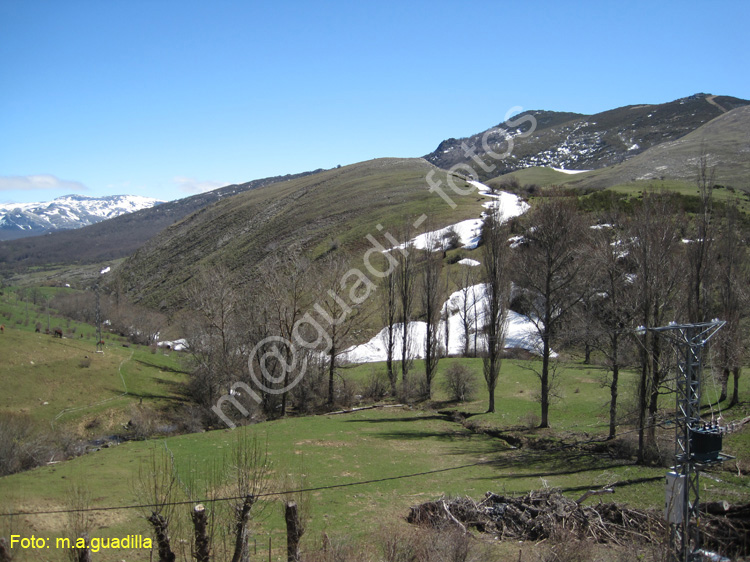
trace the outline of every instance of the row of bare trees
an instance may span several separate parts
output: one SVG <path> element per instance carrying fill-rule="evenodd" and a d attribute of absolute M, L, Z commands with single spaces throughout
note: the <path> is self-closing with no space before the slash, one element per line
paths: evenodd
<path fill-rule="evenodd" d="M 260 407 L 265 418 L 285 416 L 291 407 L 303 412 L 334 406 L 344 383 L 339 373 L 341 357 L 354 342 L 364 316 L 361 306 L 369 280 L 354 276 L 345 257 L 332 255 L 313 263 L 299 251 L 291 250 L 280 254 L 264 267 L 263 274 L 249 282 L 247 272 L 232 272 L 221 266 L 201 270 L 186 290 L 187 309 L 180 320 L 185 331 L 192 368 L 190 395 L 203 407 L 210 409 L 224 396 L 245 393 L 243 405 L 253 407 L 247 400 L 248 391 L 260 398 Z"/>
<path fill-rule="evenodd" d="M 619 374 L 622 366 L 637 366 L 639 372 L 637 415 L 639 434 L 639 458 L 643 461 L 654 446 L 660 396 L 666 391 L 671 355 L 653 331 L 635 332 L 637 326 L 652 328 L 672 322 L 703 322 L 716 317 L 727 321 L 713 348 L 714 363 L 721 372 L 721 400 L 725 400 L 730 372 L 735 380 L 730 406 L 736 404 L 746 334 L 743 326 L 748 316 L 748 266 L 747 241 L 741 228 L 737 201 L 715 205 L 712 180 L 704 176 L 700 183 L 698 211 L 688 214 L 680 206 L 681 199 L 673 193 L 646 191 L 629 214 L 610 207 L 591 228 L 591 218 L 578 211 L 578 198 L 566 192 L 548 192 L 520 222 L 522 241 L 507 263 L 519 295 L 513 304 L 533 321 L 542 342 L 540 380 L 541 427 L 549 426 L 549 400 L 553 376 L 550 365 L 554 346 L 558 351 L 570 346 L 582 348 L 587 363 L 593 350 L 598 350 L 610 373 L 610 437 L 616 436 Z M 492 281 L 488 255 L 498 255 L 497 249 L 490 253 L 492 230 L 485 226 L 485 280 Z M 488 323 L 487 337 L 494 328 Z"/>

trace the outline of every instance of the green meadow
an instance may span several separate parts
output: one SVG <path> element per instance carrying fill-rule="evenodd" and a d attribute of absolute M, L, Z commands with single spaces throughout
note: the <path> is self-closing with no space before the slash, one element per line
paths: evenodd
<path fill-rule="evenodd" d="M 384 527 L 405 528 L 409 507 L 430 499 L 463 495 L 480 498 L 488 491 L 515 495 L 542 488 L 557 488 L 575 499 L 587 490 L 615 484 L 617 489 L 611 500 L 642 508 L 660 508 L 663 502 L 663 467 L 641 467 L 593 444 L 606 436 L 608 388 L 602 384 L 604 374 L 596 367 L 569 363 L 559 370 L 557 400 L 552 407 L 550 430 L 534 429 L 538 361 L 504 360 L 498 392 L 498 412 L 486 415 L 486 393 L 480 385 L 474 402 L 449 403 L 439 381 L 452 362 L 463 362 L 482 383 L 480 359 L 443 359 L 433 402 L 410 407 L 386 401 L 380 407 L 339 414 L 289 418 L 237 428 L 120 444 L 69 461 L 2 478 L 0 483 L 3 511 L 53 511 L 70 507 L 73 487 L 86 489 L 92 507 L 130 506 L 142 502 L 138 493 L 139 474 L 146 474 L 154 456 L 172 458 L 182 485 L 175 500 L 207 499 L 196 489 L 215 496 L 231 495 L 231 490 L 211 481 L 210 475 L 230 463 L 231 452 L 242 435 L 250 436 L 266 447 L 270 464 L 269 493 L 254 507 L 253 538 L 260 546 L 256 560 L 267 560 L 269 536 L 272 542 L 272 560 L 283 560 L 284 527 L 280 492 L 301 486 L 312 490 L 302 495 L 310 510 L 302 550 L 319 548 L 322 534 L 363 541 Z M 142 509 L 118 509 L 91 513 L 93 536 L 151 535 Z M 724 499 L 734 503 L 750 499 L 750 487 L 729 462 L 701 479 L 701 498 L 710 501 Z M 1 535 L 40 533 L 50 537 L 65 536 L 68 518 L 64 513 L 0 518 Z M 173 540 L 184 546 L 190 543 L 189 504 L 175 507 Z M 748 470 L 748 437 L 742 433 L 727 436 L 724 450 L 737 454 L 740 469 Z M 362 384 L 384 366 L 375 363 L 342 370 L 342 376 Z M 149 552 L 99 551 L 95 560 L 148 560 Z M 625 416 L 635 376 L 627 372 L 623 377 L 622 408 Z M 725 413 L 727 420 L 748 415 L 745 405 Z M 622 441 L 633 441 L 632 428 L 621 426 Z M 226 514 L 225 502 L 208 503 L 209 509 Z M 63 560 L 46 553 L 40 559 L 25 551 L 28 559 Z M 523 444 L 516 448 L 507 437 L 519 438 Z M 666 428 L 664 440 L 674 433 Z M 745 380 L 741 392 L 749 391 Z"/>

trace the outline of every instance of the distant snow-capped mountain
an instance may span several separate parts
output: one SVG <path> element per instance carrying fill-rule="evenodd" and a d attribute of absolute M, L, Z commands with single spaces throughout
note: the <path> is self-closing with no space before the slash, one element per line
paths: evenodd
<path fill-rule="evenodd" d="M 121 215 L 152 207 L 164 202 L 159 200 L 147 197 L 130 195 L 117 195 L 101 197 L 89 197 L 78 195 L 66 195 L 47 202 L 43 202 L 0 205 L 0 241 L 38 235 L 53 231 L 79 228 Z"/>

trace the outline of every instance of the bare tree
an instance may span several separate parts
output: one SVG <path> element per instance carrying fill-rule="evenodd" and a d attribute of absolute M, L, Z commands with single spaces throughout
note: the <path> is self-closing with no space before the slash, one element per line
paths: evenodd
<path fill-rule="evenodd" d="M 674 317 L 684 271 L 679 266 L 683 248 L 679 234 L 677 209 L 671 194 L 648 191 L 644 193 L 642 202 L 636 210 L 628 229 L 628 250 L 635 269 L 635 284 L 633 308 L 636 312 L 636 321 L 646 328 L 659 327 Z M 659 394 L 668 372 L 668 365 L 662 353 L 662 344 L 657 334 L 646 329 L 638 338 L 641 358 L 638 399 L 639 462 L 645 462 L 655 446 L 655 429 Z"/>
<path fill-rule="evenodd" d="M 448 357 L 450 354 L 450 320 L 451 310 L 449 301 L 447 299 L 450 294 L 451 278 L 449 274 L 445 275 L 445 280 L 443 288 L 443 298 L 445 301 L 441 309 L 440 317 L 440 321 L 443 327 L 443 350 L 444 356 Z"/>
<path fill-rule="evenodd" d="M 495 391 L 499 377 L 506 332 L 506 324 L 511 286 L 508 264 L 511 251 L 508 244 L 508 229 L 493 212 L 486 217 L 482 228 L 484 284 L 485 294 L 483 306 L 486 349 L 483 355 L 483 372 L 489 395 L 488 413 L 495 411 Z"/>
<path fill-rule="evenodd" d="M 539 200 L 535 207 L 524 217 L 526 227 L 523 244 L 519 247 L 517 263 L 517 285 L 533 293 L 530 301 L 531 313 L 530 317 L 542 341 L 542 368 L 539 374 L 540 382 L 541 428 L 549 427 L 549 414 L 551 374 L 550 363 L 552 352 L 551 345 L 563 321 L 586 292 L 581 283 L 582 255 L 583 243 L 588 233 L 578 210 L 576 201 L 568 197 L 553 194 Z"/>
<path fill-rule="evenodd" d="M 354 343 L 354 336 L 357 328 L 362 319 L 359 306 L 362 299 L 356 295 L 365 286 L 372 283 L 369 279 L 358 274 L 358 270 L 350 269 L 347 260 L 341 256 L 332 256 L 324 261 L 318 275 L 319 281 L 318 286 L 324 289 L 313 309 L 324 319 L 323 325 L 327 332 L 326 350 L 328 374 L 328 407 L 333 406 L 335 395 L 335 377 L 338 358 Z M 372 288 L 367 286 L 367 291 L 359 295 L 366 295 Z"/>
<path fill-rule="evenodd" d="M 441 274 L 443 265 L 441 252 L 436 247 L 440 246 L 441 241 L 434 237 L 428 243 L 428 248 L 421 269 L 421 302 L 426 324 L 426 333 L 424 345 L 425 355 L 425 394 L 424 398 L 429 399 L 431 395 L 432 383 L 437 371 L 437 367 L 441 354 L 439 333 L 441 312 L 444 299 L 444 286 L 441 282 Z"/>
<path fill-rule="evenodd" d="M 390 386 L 391 396 L 395 397 L 397 393 L 397 373 L 394 366 L 394 360 L 397 332 L 398 313 L 397 290 L 397 276 L 395 271 L 389 271 L 386 275 L 382 277 L 379 288 L 381 316 L 385 327 L 382 333 L 382 338 L 386 353 L 386 371 Z"/>
<path fill-rule="evenodd" d="M 721 381 L 721 394 L 719 401 L 725 400 L 727 396 L 729 377 L 732 373 L 734 381 L 730 407 L 738 403 L 739 380 L 745 355 L 745 336 L 741 324 L 748 314 L 748 294 L 747 287 L 750 274 L 746 243 L 739 222 L 740 213 L 736 200 L 727 204 L 724 225 L 718 237 L 716 252 L 717 256 L 717 315 L 727 323 L 718 333 L 715 347 L 722 374 Z"/>
<path fill-rule="evenodd" d="M 233 448 L 230 470 L 230 476 L 233 489 L 233 495 L 236 499 L 233 503 L 235 518 L 235 544 L 232 562 L 248 562 L 250 558 L 248 523 L 251 517 L 251 511 L 260 496 L 269 490 L 271 465 L 268 455 L 267 442 L 263 445 L 257 437 L 238 433 L 237 440 Z"/>
<path fill-rule="evenodd" d="M 208 562 L 212 557 L 239 562 L 249 562 L 250 557 L 248 525 L 254 514 L 262 510 L 267 504 L 258 500 L 269 492 L 271 467 L 266 444 L 258 436 L 238 429 L 228 454 L 215 463 L 207 463 L 202 459 L 199 472 L 186 461 L 186 466 L 178 465 L 168 447 L 152 449 L 150 458 L 140 465 L 135 490 L 139 502 L 148 507 L 144 509 L 144 515 L 153 528 L 160 562 L 173 562 L 179 557 L 174 550 L 175 544 L 180 550 L 179 558 L 186 558 L 185 550 L 190 541 L 178 540 L 187 530 L 180 530 L 177 505 L 196 501 L 198 497 L 207 498 L 206 504 L 194 504 L 189 513 L 193 528 L 192 556 L 202 562 Z M 231 495 L 230 503 L 217 502 L 218 497 Z M 225 509 L 229 511 L 230 523 L 226 524 Z M 217 526 L 230 532 L 216 533 Z M 221 540 L 215 542 L 217 534 Z M 232 542 L 230 547 L 224 541 Z"/>
<path fill-rule="evenodd" d="M 477 297 L 476 293 L 477 287 L 477 276 L 474 267 L 466 267 L 462 273 L 460 281 L 460 300 L 458 308 L 458 313 L 462 329 L 461 339 L 463 346 L 463 355 L 467 357 L 476 355 L 476 337 L 474 343 L 472 347 L 472 332 L 475 336 L 478 332 L 478 316 Z"/>
<path fill-rule="evenodd" d="M 187 302 L 192 313 L 189 317 L 186 337 L 190 354 L 194 364 L 190 382 L 190 390 L 193 397 L 198 403 L 206 407 L 212 406 L 219 397 L 227 392 L 239 372 L 244 371 L 244 360 L 241 350 L 241 334 L 239 330 L 238 299 L 234 276 L 224 267 L 218 266 L 210 269 L 202 269 L 191 284 L 185 290 Z"/>
<path fill-rule="evenodd" d="M 583 319 L 591 338 L 592 345 L 601 351 L 605 358 L 607 367 L 611 376 L 610 382 L 609 440 L 616 436 L 617 426 L 617 408 L 619 388 L 619 373 L 624 361 L 627 338 L 626 332 L 631 326 L 633 314 L 630 293 L 633 288 L 633 282 L 628 270 L 619 217 L 616 215 L 607 217 L 607 222 L 592 232 L 588 264 L 589 276 L 596 290 L 588 300 L 589 306 Z"/>
<path fill-rule="evenodd" d="M 712 280 L 711 271 L 715 263 L 714 252 L 715 229 L 713 207 L 713 191 L 715 168 L 708 166 L 708 156 L 704 148 L 700 157 L 697 178 L 700 206 L 692 221 L 691 238 L 687 243 L 688 279 L 688 296 L 687 301 L 688 321 L 694 323 L 708 321 L 710 312 L 710 301 Z"/>
<path fill-rule="evenodd" d="M 264 276 L 264 293 L 267 297 L 268 315 L 270 334 L 281 337 L 290 344 L 278 351 L 283 355 L 284 364 L 275 363 L 277 368 L 283 370 L 283 381 L 280 385 L 288 388 L 291 378 L 297 374 L 288 366 L 295 364 L 289 356 L 296 351 L 291 347 L 295 341 L 294 334 L 295 327 L 311 303 L 310 291 L 312 279 L 310 262 L 295 247 L 273 258 Z M 283 392 L 280 398 L 280 404 L 276 404 L 274 399 L 277 395 L 264 395 L 265 410 L 272 415 L 276 407 L 280 408 L 279 415 L 283 417 L 286 413 L 288 402 L 288 392 Z"/>
<path fill-rule="evenodd" d="M 414 247 L 411 242 L 409 229 L 405 229 L 402 235 L 405 240 L 404 248 L 393 251 L 397 260 L 396 281 L 399 310 L 399 318 L 401 326 L 401 361 L 402 381 L 406 392 L 407 386 L 408 373 L 413 362 L 412 337 L 409 325 L 413 318 L 415 283 Z"/>
<path fill-rule="evenodd" d="M 139 468 L 138 478 L 135 486 L 135 490 L 141 504 L 149 506 L 143 514 L 153 528 L 158 549 L 159 562 L 173 562 L 177 559 L 172 547 L 170 533 L 170 526 L 174 513 L 175 496 L 178 491 L 178 480 L 172 457 L 163 452 L 159 453 L 152 449 L 148 463 L 143 463 Z"/>
<path fill-rule="evenodd" d="M 84 484 L 78 483 L 74 483 L 68 491 L 68 500 L 70 512 L 68 514 L 68 528 L 72 534 L 75 542 L 68 553 L 69 559 L 74 562 L 91 562 L 91 554 L 89 546 L 89 534 L 94 524 L 90 511 L 91 503 L 91 494 Z M 86 545 L 79 548 L 78 543 L 81 538 Z"/>

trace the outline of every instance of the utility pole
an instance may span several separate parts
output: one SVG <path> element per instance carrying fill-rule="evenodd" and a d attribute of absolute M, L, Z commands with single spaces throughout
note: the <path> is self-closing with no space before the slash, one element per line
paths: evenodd
<path fill-rule="evenodd" d="M 721 429 L 715 425 L 704 424 L 700 417 L 702 361 L 702 352 L 707 343 L 726 322 L 718 320 L 703 323 L 687 324 L 672 323 L 667 326 L 647 329 L 665 337 L 676 346 L 678 354 L 678 371 L 676 379 L 675 452 L 675 465 L 667 475 L 666 502 L 665 514 L 670 527 L 670 544 L 674 562 L 691 562 L 703 559 L 703 554 L 698 551 L 700 544 L 699 529 L 697 523 L 699 515 L 699 469 L 724 461 L 727 456 L 721 454 Z"/>

